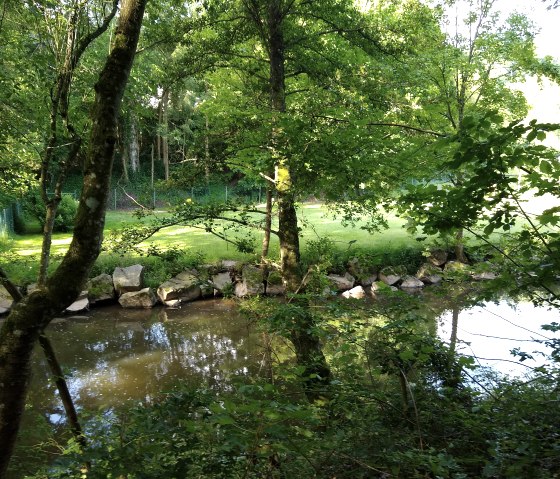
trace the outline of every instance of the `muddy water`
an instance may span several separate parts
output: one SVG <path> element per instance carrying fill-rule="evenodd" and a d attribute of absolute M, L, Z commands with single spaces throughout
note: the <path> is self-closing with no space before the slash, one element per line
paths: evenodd
<path fill-rule="evenodd" d="M 151 310 L 126 310 L 117 306 L 98 309 L 83 316 L 73 317 L 50 325 L 47 332 L 66 374 L 70 391 L 78 407 L 93 410 L 120 405 L 128 400 L 148 401 L 159 392 L 169 390 L 180 382 L 196 387 L 205 386 L 221 389 L 228 388 L 233 377 L 240 376 L 256 376 L 262 369 L 265 356 L 260 334 L 238 313 L 234 303 L 225 299 L 191 303 L 177 310 L 158 308 Z M 35 369 L 30 400 L 36 408 L 46 410 L 51 422 L 56 423 L 63 419 L 62 408 L 51 381 L 42 352 L 38 349 L 35 353 Z"/>
<path fill-rule="evenodd" d="M 234 379 L 266 375 L 268 364 L 262 333 L 239 314 L 235 303 L 227 300 L 210 300 L 186 304 L 180 309 L 126 310 L 117 306 L 97 309 L 85 315 L 53 322 L 47 330 L 66 375 L 71 394 L 81 412 L 110 411 L 127 403 L 150 402 L 157 393 L 168 391 L 180 383 L 194 387 L 211 387 L 218 390 L 228 390 Z M 531 304 L 500 301 L 463 309 L 459 303 L 445 294 L 431 296 L 426 294 L 422 299 L 422 310 L 438 327 L 438 335 L 446 342 L 455 341 L 456 351 L 473 356 L 478 364 L 493 367 L 502 373 L 522 375 L 547 361 L 539 353 L 547 348 L 539 342 L 554 335 L 540 329 L 540 324 L 558 321 L 558 311 L 536 308 Z M 31 406 L 24 419 L 22 444 L 28 444 L 16 459 L 17 469 L 9 478 L 21 478 L 29 457 L 30 446 L 42 441 L 54 430 L 67 433 L 62 405 L 51 379 L 42 351 L 38 349 L 35 353 L 33 381 L 28 402 Z M 516 347 L 533 354 L 535 359 L 519 363 L 509 352 Z M 30 464 L 28 473 L 36 470 Z"/>
<path fill-rule="evenodd" d="M 78 407 L 92 411 L 121 405 L 129 400 L 149 402 L 156 393 L 168 391 L 180 382 L 196 388 L 201 386 L 224 390 L 230 387 L 233 378 L 264 375 L 267 367 L 263 336 L 239 314 L 234 303 L 226 300 L 210 300 L 186 304 L 180 309 L 126 310 L 117 306 L 98 309 L 86 315 L 52 323 L 47 331 L 66 373 L 70 391 Z M 546 347 L 537 341 L 553 337 L 552 333 L 541 330 L 539 325 L 558 320 L 558 311 L 538 308 L 529 303 L 515 304 L 505 300 L 462 309 L 457 305 L 449 305 L 446 311 L 431 311 L 438 323 L 438 335 L 446 342 L 455 341 L 458 353 L 474 356 L 478 364 L 492 367 L 502 373 L 520 375 L 545 362 L 538 352 L 546 352 Z M 37 349 L 30 401 L 37 410 L 45 411 L 50 421 L 55 424 L 63 420 L 64 414 L 41 351 Z M 519 363 L 509 352 L 517 347 L 536 358 Z M 426 297 L 426 304 L 439 299 Z"/>

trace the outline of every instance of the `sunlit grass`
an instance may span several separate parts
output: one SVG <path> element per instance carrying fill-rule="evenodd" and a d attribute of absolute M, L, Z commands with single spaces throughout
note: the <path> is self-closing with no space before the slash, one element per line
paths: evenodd
<path fill-rule="evenodd" d="M 354 226 L 342 226 L 339 218 L 334 217 L 324 206 L 316 204 L 302 206 L 299 211 L 299 216 L 301 227 L 302 247 L 310 240 L 314 240 L 320 237 L 328 237 L 343 250 L 352 241 L 354 247 L 361 247 L 368 248 L 383 245 L 393 248 L 415 244 L 414 238 L 409 235 L 403 227 L 404 221 L 392 215 L 388 215 L 389 228 L 380 232 L 372 234 L 361 228 L 365 223 L 359 222 Z M 210 233 L 197 228 L 185 226 L 174 226 L 159 232 L 141 246 L 146 247 L 150 244 L 155 244 L 163 250 L 174 248 L 178 248 L 190 250 L 201 250 L 209 260 L 232 256 L 240 257 L 233 247 Z M 42 237 L 39 233 L 22 236 L 13 236 L 10 249 L 14 253 L 23 256 L 29 256 L 40 253 Z M 130 211 L 109 211 L 106 218 L 105 235 L 118 230 L 127 225 L 140 222 Z M 53 235 L 52 250 L 53 254 L 63 254 L 67 249 L 71 240 L 71 233 L 58 233 Z M 258 244 L 262 238 L 262 233 L 249 232 Z M 273 251 L 277 246 L 277 239 L 273 238 L 272 245 Z"/>
<path fill-rule="evenodd" d="M 339 219 L 320 204 L 301 204 L 298 214 L 301 231 L 301 246 L 304 253 L 309 242 L 320 237 L 327 237 L 342 251 L 352 248 L 384 251 L 410 247 L 418 248 L 418 242 L 403 229 L 404 221 L 392 215 L 387 215 L 389 228 L 380 232 L 371 234 L 363 229 L 365 222 L 358 222 L 355 226 L 344 227 Z M 184 226 L 174 226 L 159 232 L 147 241 L 139 245 L 139 249 L 147 251 L 150 246 L 156 246 L 161 250 L 180 250 L 191 254 L 201 253 L 205 261 L 212 262 L 222 259 L 230 259 L 247 261 L 258 257 L 263 234 L 257 230 L 239 233 L 244 237 L 250 235 L 254 240 L 255 254 L 240 253 L 235 247 L 203 229 Z M 33 275 L 38 263 L 42 240 L 42 235 L 34 233 L 21 236 L 14 236 L 4 243 L 3 249 L 14 259 L 13 264 L 5 264 L 6 269 L 23 282 L 34 281 Z M 131 211 L 108 211 L 104 231 L 106 237 L 128 225 L 151 220 L 149 219 L 138 220 Z M 51 272 L 68 248 L 72 237 L 72 233 L 58 233 L 53 235 Z M 126 259 L 103 250 L 98 261 L 99 265 L 102 270 L 113 264 L 132 264 L 138 260 L 135 254 L 129 254 Z M 269 255 L 273 258 L 278 256 L 279 246 L 277 237 L 272 236 Z M 18 257 L 27 264 L 25 275 L 21 274 Z M 166 212 L 157 212 L 160 217 Z M 235 234 L 228 232 L 228 236 Z"/>

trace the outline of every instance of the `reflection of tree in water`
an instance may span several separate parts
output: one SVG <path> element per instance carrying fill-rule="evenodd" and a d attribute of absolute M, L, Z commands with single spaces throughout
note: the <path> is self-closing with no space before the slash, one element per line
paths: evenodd
<path fill-rule="evenodd" d="M 72 395 L 82 407 L 97 407 L 101 405 L 119 404 L 128 399 L 143 399 L 151 397 L 158 392 L 168 390 L 180 382 L 191 384 L 195 387 L 202 385 L 217 388 L 227 388 L 233 376 L 258 374 L 258 334 L 249 332 L 246 322 L 231 310 L 185 311 L 169 311 L 161 309 L 135 311 L 109 308 L 96 311 L 93 317 L 81 321 L 71 320 L 50 328 L 49 333 L 66 371 L 70 370 L 68 381 Z M 53 386 L 48 385 L 44 362 L 37 355 L 35 380 L 36 386 L 31 391 L 41 391 L 30 401 L 42 404 L 42 408 L 52 414 L 60 413 Z"/>

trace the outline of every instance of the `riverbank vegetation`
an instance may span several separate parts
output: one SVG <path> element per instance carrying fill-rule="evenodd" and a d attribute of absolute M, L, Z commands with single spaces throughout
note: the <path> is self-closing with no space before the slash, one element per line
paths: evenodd
<path fill-rule="evenodd" d="M 437 248 L 456 261 L 454 273 L 447 270 L 439 307 L 450 310 L 449 297 L 463 304 L 506 297 L 527 299 L 538 306 L 559 308 L 560 225 L 558 152 L 545 145 L 560 125 L 526 118 L 529 106 L 514 84 L 530 76 L 559 81 L 559 68 L 552 57 L 539 58 L 534 45 L 536 27 L 523 14 L 500 15 L 493 0 L 429 3 L 416 0 L 385 0 L 372 3 L 347 0 L 257 0 L 186 2 L 171 0 L 4 1 L 0 8 L 0 197 L 2 224 L 12 230 L 1 243 L 2 310 L 8 312 L 0 331 L 0 478 L 7 474 L 24 412 L 34 348 L 39 343 L 62 398 L 73 436 L 67 445 L 53 441 L 62 456 L 39 472 L 11 462 L 11 474 L 39 477 L 432 477 L 558 477 L 560 456 L 556 322 L 543 326 L 549 356 L 525 378 L 498 377 L 457 352 L 457 326 L 448 341 L 437 338 L 434 316 L 426 315 L 421 298 L 391 291 L 391 284 L 377 284 L 372 303 L 339 302 L 329 293 L 327 275 L 361 263 L 370 267 L 395 266 L 411 274 Z M 49 338 L 49 324 L 72 304 L 91 277 L 140 261 L 146 266 L 146 287 L 154 288 L 177 273 L 227 258 L 252 262 L 267 278 L 273 272 L 284 291 L 284 301 L 250 298 L 239 306 L 262 333 L 267 352 L 266 373 L 234 379 L 219 389 L 205 383 L 148 396 L 142 405 L 104 411 L 81 424 Z M 463 273 L 475 264 L 495 279 L 473 289 Z M 513 351 L 521 362 L 536 354 L 520 346 Z M 528 198 L 544 199 L 546 207 L 532 211 Z M 31 451 L 25 444 L 15 451 L 19 459 Z M 270 345 L 281 339 L 282 353 Z"/>

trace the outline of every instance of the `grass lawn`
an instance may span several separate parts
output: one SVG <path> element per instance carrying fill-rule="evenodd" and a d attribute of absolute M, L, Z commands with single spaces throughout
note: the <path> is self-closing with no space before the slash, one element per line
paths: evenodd
<path fill-rule="evenodd" d="M 389 228 L 378 233 L 371 234 L 360 228 L 360 223 L 353 227 L 343 227 L 339 218 L 334 218 L 325 207 L 319 204 L 303 204 L 299 211 L 300 224 L 302 229 L 302 246 L 304 250 L 307 241 L 327 236 L 342 250 L 348 248 L 351 241 L 355 241 L 351 248 L 387 248 L 394 249 L 414 246 L 418 243 L 403 228 L 404 221 L 393 216 L 388 216 Z M 239 259 L 251 258 L 251 255 L 240 253 L 231 245 L 205 231 L 189 227 L 175 226 L 159 232 L 150 240 L 141 246 L 146 247 L 150 244 L 155 244 L 160 248 L 165 250 L 178 248 L 189 251 L 201 251 L 208 261 L 226 258 Z M 42 236 L 38 233 L 21 236 L 16 236 L 8 240 L 8 250 L 20 256 L 32 256 L 40 253 Z M 118 230 L 125 225 L 139 222 L 129 211 L 108 211 L 106 221 L 105 234 Z M 52 253 L 56 255 L 65 253 L 71 240 L 71 233 L 55 233 L 53 237 Z M 272 255 L 278 252 L 278 241 L 274 237 L 271 248 Z M 260 241 L 262 235 L 258 234 L 255 240 Z"/>

